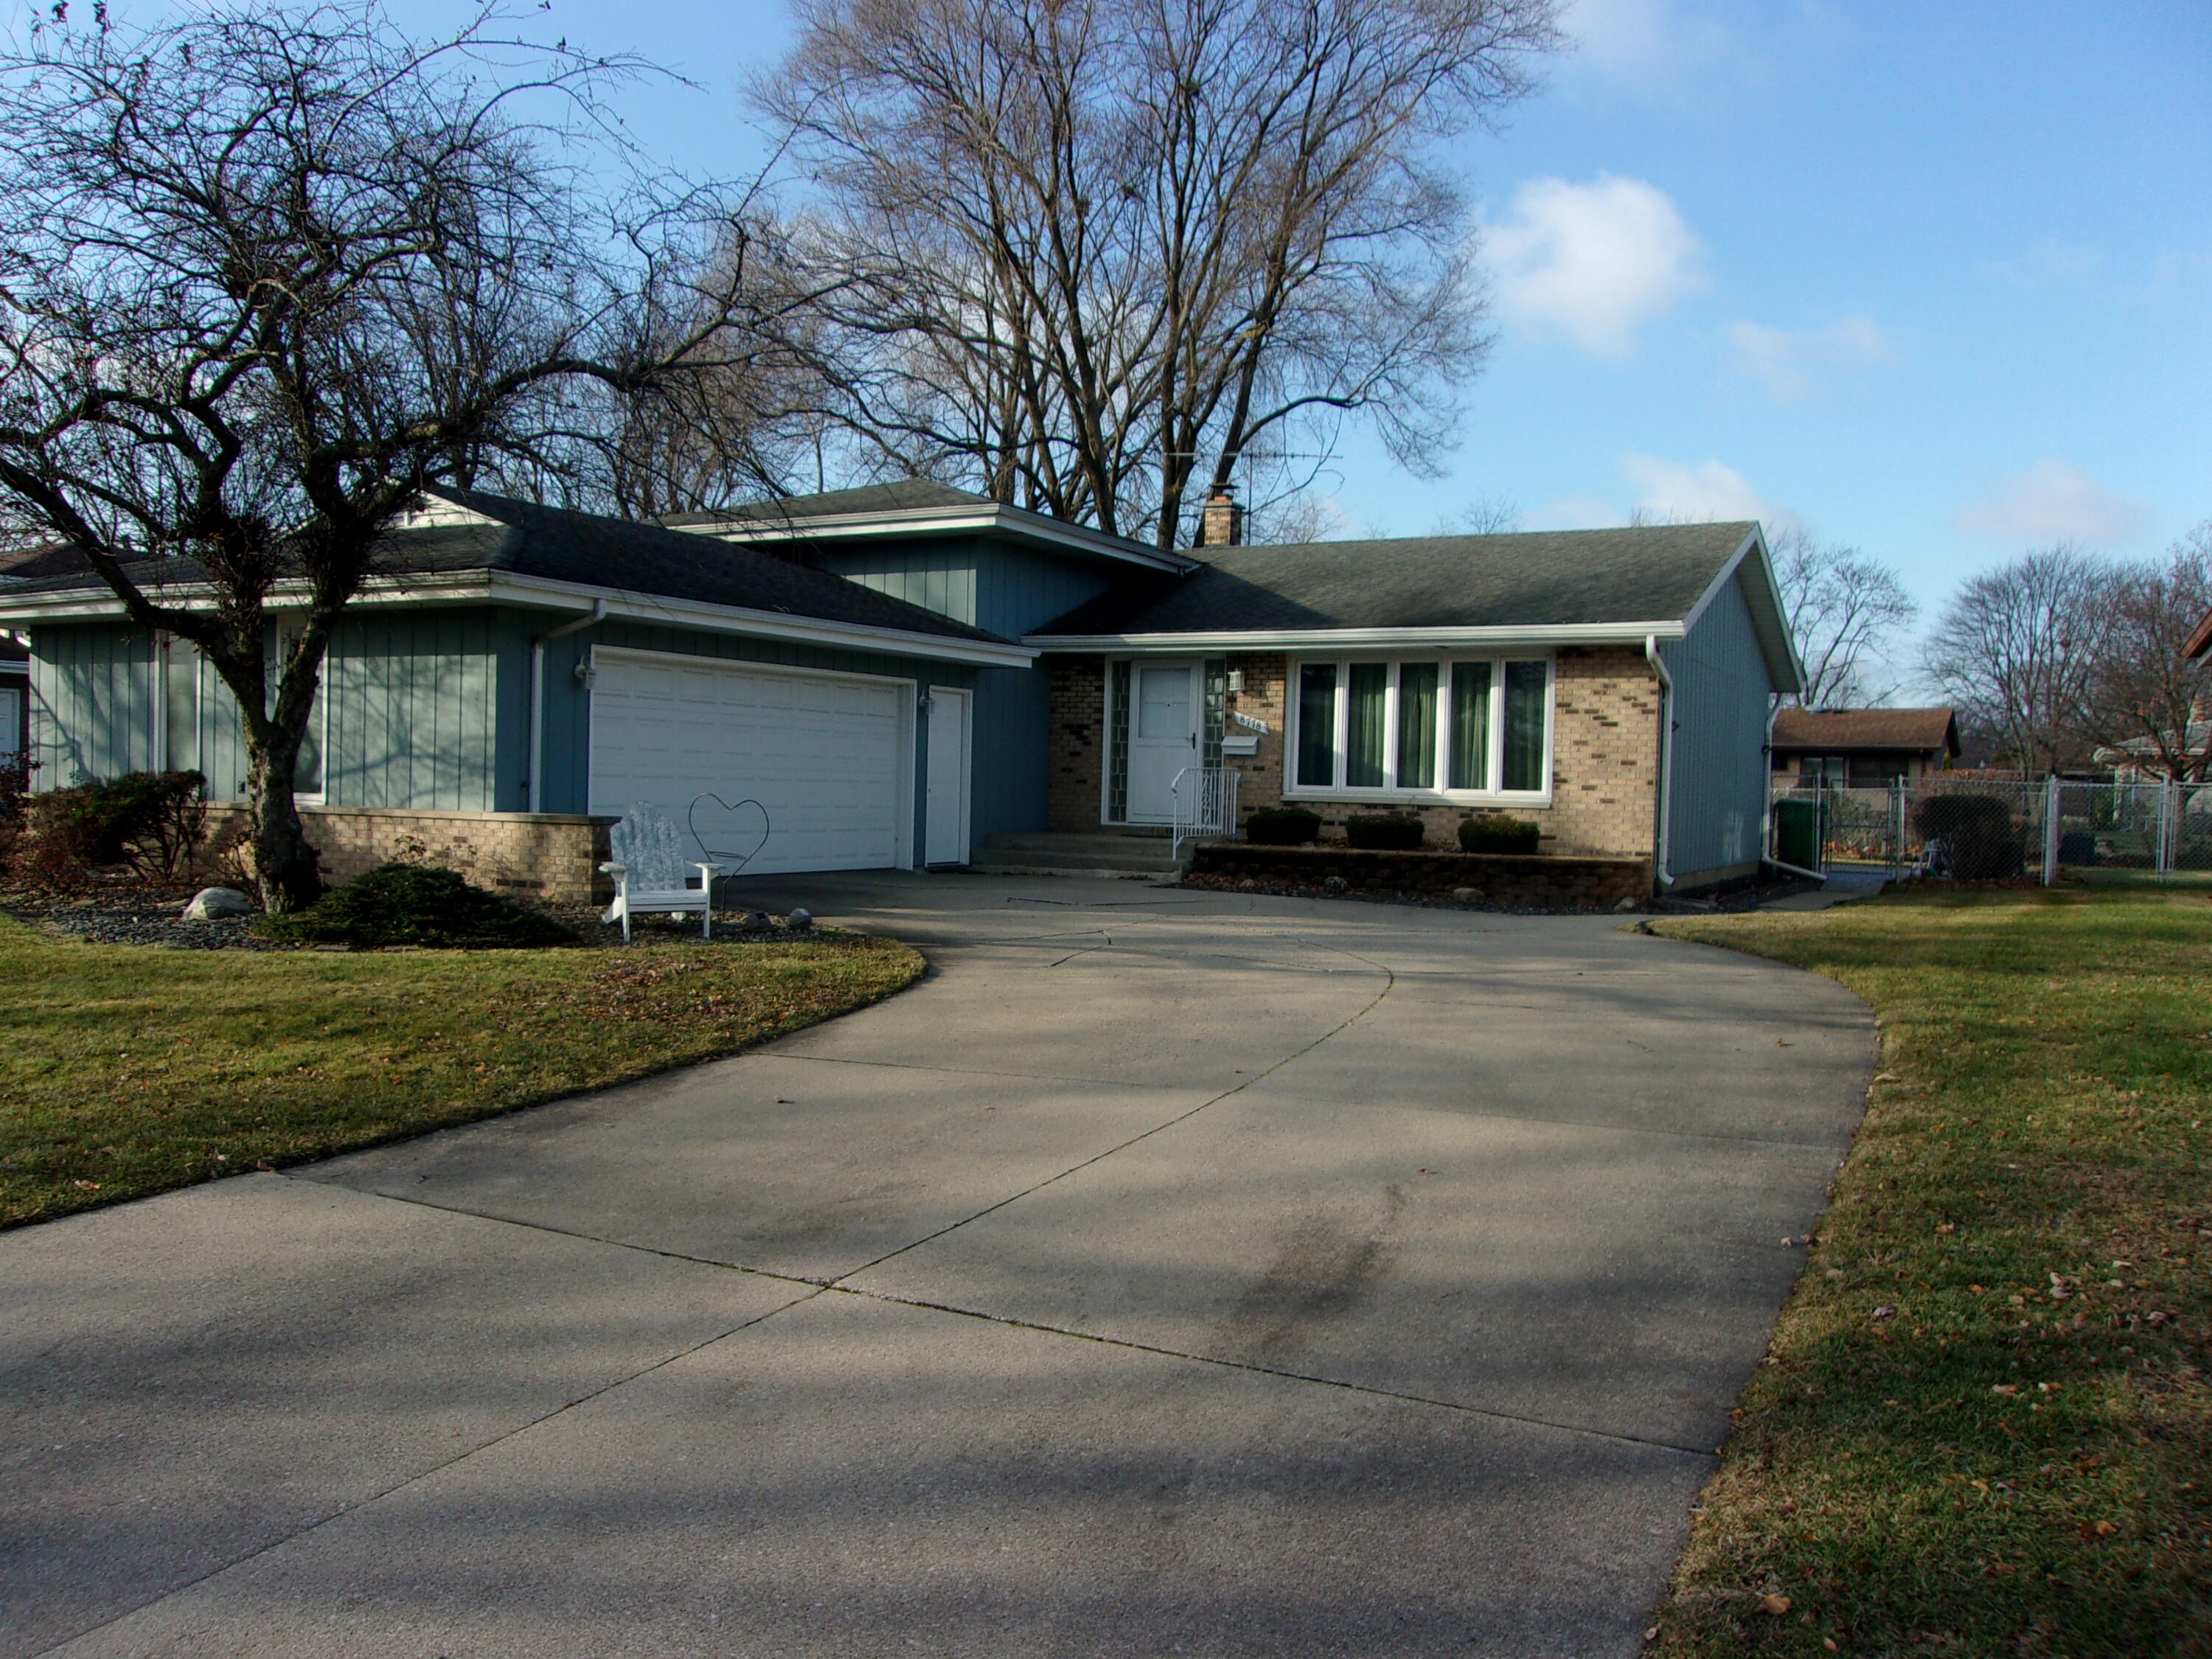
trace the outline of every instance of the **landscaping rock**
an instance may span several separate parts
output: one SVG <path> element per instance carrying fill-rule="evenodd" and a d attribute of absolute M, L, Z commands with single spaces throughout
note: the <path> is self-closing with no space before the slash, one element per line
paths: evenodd
<path fill-rule="evenodd" d="M 1468 904 L 1477 902 L 1482 896 L 1480 890 L 1469 886 L 1458 886 L 1451 889 L 1450 896 L 1456 903 Z"/>
<path fill-rule="evenodd" d="M 1332 895 L 1340 895 L 1349 890 L 1349 883 L 1345 878 L 1339 876 L 1329 876 L 1322 884 L 1324 891 Z"/>
<path fill-rule="evenodd" d="M 811 912 L 802 908 L 797 908 L 790 911 L 787 918 L 787 925 L 792 931 L 803 932 L 811 929 L 813 919 Z"/>
<path fill-rule="evenodd" d="M 217 921 L 253 915 L 257 908 L 246 894 L 228 887 L 210 887 L 200 890 L 183 908 L 183 920 L 197 921 Z"/>

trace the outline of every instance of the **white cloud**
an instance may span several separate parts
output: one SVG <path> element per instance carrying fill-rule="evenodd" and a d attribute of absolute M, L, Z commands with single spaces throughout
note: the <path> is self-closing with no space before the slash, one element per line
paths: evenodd
<path fill-rule="evenodd" d="M 1735 322 L 1728 329 L 1736 368 L 1763 382 L 1776 398 L 1789 403 L 1812 398 L 1820 380 L 1827 375 L 1886 366 L 1898 362 L 1899 353 L 1888 333 L 1869 316 L 1854 313 L 1812 329 L 1787 330 L 1747 321 Z"/>
<path fill-rule="evenodd" d="M 1632 452 L 1621 457 L 1621 469 L 1638 489 L 1637 510 L 1642 516 L 1663 521 L 1701 522 L 1758 519 L 1771 532 L 1798 524 L 1797 515 L 1765 498 L 1739 471 L 1717 460 L 1686 465 Z"/>
<path fill-rule="evenodd" d="M 2057 459 L 2046 459 L 2008 481 L 1995 499 L 1962 513 L 1953 520 L 1959 529 L 2014 542 L 2041 543 L 2068 541 L 2097 544 L 2121 540 L 2133 531 L 2141 518 L 2138 505 L 2112 492 L 2083 470 Z"/>
<path fill-rule="evenodd" d="M 1587 185 L 1551 177 L 1530 181 L 1516 190 L 1504 219 L 1487 228 L 1486 246 L 1501 312 L 1506 318 L 1556 331 L 1589 351 L 1618 357 L 1635 350 L 1637 330 L 1705 285 L 1703 246 L 1665 191 L 1645 181 L 1603 174 Z"/>
<path fill-rule="evenodd" d="M 2046 238 L 2028 249 L 2020 258 L 1996 264 L 1989 268 L 1998 276 L 2021 286 L 2038 286 L 2048 283 L 2079 283 L 2097 273 L 2103 263 L 2103 255 L 2095 247 Z"/>
<path fill-rule="evenodd" d="M 1574 0 L 1562 21 L 1577 46 L 1576 64 L 1594 73 L 1616 88 L 1643 99 L 1663 99 L 1679 92 L 1693 71 L 1738 60 L 1743 54 L 1743 45 L 1729 28 L 1711 15 L 1696 15 L 1677 0 Z"/>

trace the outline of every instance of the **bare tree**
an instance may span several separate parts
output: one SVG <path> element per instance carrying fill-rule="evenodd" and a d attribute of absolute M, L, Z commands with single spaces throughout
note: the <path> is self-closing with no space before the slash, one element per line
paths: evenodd
<path fill-rule="evenodd" d="M 2029 773 L 2053 772 L 2078 759 L 2083 747 L 2091 676 L 2105 648 L 2111 569 L 2063 543 L 1972 578 L 1947 605 L 1925 647 L 1924 672 L 1958 707 L 1965 721 L 1995 736 L 1997 757 Z"/>
<path fill-rule="evenodd" d="M 2212 521 L 2206 522 L 2170 548 L 2163 559 L 2123 567 L 2111 574 L 2103 598 L 2104 623 L 2085 684 L 2087 731 L 2097 742 L 2116 749 L 2127 744 L 2148 769 L 2179 781 L 2202 781 L 2212 769 L 2212 660 L 2190 660 L 2183 652 L 2184 641 L 2212 606 Z"/>
<path fill-rule="evenodd" d="M 844 275 L 823 343 L 842 386 L 836 417 L 890 465 L 965 481 L 999 498 L 1173 546 L 1194 495 L 1239 484 L 1255 508 L 1317 471 L 1346 419 L 1369 422 L 1407 465 L 1431 465 L 1486 347 L 1463 198 L 1433 159 L 1436 143 L 1491 117 L 1528 90 L 1533 58 L 1556 44 L 1553 0 L 802 0 L 799 46 L 759 95 L 812 166 L 825 199 L 806 229 L 809 256 Z"/>
<path fill-rule="evenodd" d="M 1769 546 L 1806 679 L 1797 702 L 1811 709 L 1887 702 L 1893 689 L 1873 678 L 1881 663 L 1918 611 L 1894 569 L 1848 545 L 1818 544 L 1800 526 L 1778 532 Z"/>
<path fill-rule="evenodd" d="M 140 626 L 191 642 L 236 697 L 248 757 L 253 862 L 264 903 L 281 909 L 311 899 L 319 884 L 295 804 L 294 775 L 334 624 L 373 573 L 386 528 L 430 482 L 561 476 L 613 399 L 680 393 L 686 381 L 740 361 L 744 228 L 707 197 L 653 198 L 647 180 L 624 179 L 621 216 L 593 192 L 586 166 L 606 155 L 604 90 L 641 66 L 532 48 L 484 12 L 453 37 L 420 46 L 397 34 L 373 3 L 269 7 L 246 0 L 145 30 L 47 26 L 0 54 L 0 126 L 13 166 L 0 209 L 0 507 L 80 552 Z M 726 257 L 708 264 L 690 257 L 702 235 Z"/>

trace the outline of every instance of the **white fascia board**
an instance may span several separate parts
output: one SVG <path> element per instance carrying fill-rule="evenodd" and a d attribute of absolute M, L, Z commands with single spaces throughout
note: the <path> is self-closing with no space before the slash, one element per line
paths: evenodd
<path fill-rule="evenodd" d="M 861 514 L 823 515 L 779 521 L 742 518 L 665 527 L 734 542 L 788 542 L 824 538 L 854 540 L 917 533 L 1005 532 L 1152 569 L 1179 574 L 1197 568 L 1198 561 L 1000 503 L 987 507 L 930 507 Z"/>
<path fill-rule="evenodd" d="M 1804 672 L 1789 624 L 1787 610 L 1760 529 L 1755 526 L 1684 618 L 1684 631 L 1693 629 L 1730 580 L 1735 578 L 1747 560 L 1753 563 L 1759 576 L 1759 595 L 1765 601 L 1765 607 L 1753 602 L 1748 591 L 1746 598 L 1773 679 L 1789 678 L 1790 684 L 1775 685 L 1776 691 L 1792 694 L 1803 689 Z M 1776 673 L 1778 664 L 1784 669 Z"/>
<path fill-rule="evenodd" d="M 1203 651 L 1423 649 L 1550 647 L 1591 644 L 1640 644 L 1648 638 L 1680 639 L 1687 630 L 1680 620 L 1537 627 L 1487 627 L 1377 628 L 1174 634 L 1134 634 L 1077 636 L 1029 635 L 1023 641 L 1048 653 L 1174 653 Z"/>
<path fill-rule="evenodd" d="M 490 602 L 542 605 L 551 599 L 566 599 L 580 610 L 604 598 L 609 616 L 840 648 L 930 659 L 988 667 L 1028 667 L 1040 653 L 1030 646 L 972 640 L 680 599 L 538 578 L 494 575 L 489 585 Z"/>
<path fill-rule="evenodd" d="M 595 601 L 605 600 L 608 617 L 815 645 L 991 667 L 1028 667 L 1040 653 L 1030 646 L 958 638 L 657 596 L 584 584 L 478 571 L 373 580 L 348 607 L 428 603 L 489 603 L 568 611 L 589 611 Z M 115 595 L 77 591 L 0 599 L 0 623 L 119 618 L 128 614 Z M 154 591 L 155 602 L 197 610 L 213 608 L 216 594 L 210 585 L 201 583 Z M 273 611 L 305 598 L 304 585 L 287 582 L 272 590 L 268 603 Z"/>

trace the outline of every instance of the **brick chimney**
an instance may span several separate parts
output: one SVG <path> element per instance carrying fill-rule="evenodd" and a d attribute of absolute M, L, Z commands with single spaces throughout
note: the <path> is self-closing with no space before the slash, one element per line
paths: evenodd
<path fill-rule="evenodd" d="M 1199 545 L 1202 547 L 1242 545 L 1243 529 L 1243 508 L 1234 500 L 1234 485 L 1218 485 L 1201 505 Z"/>

